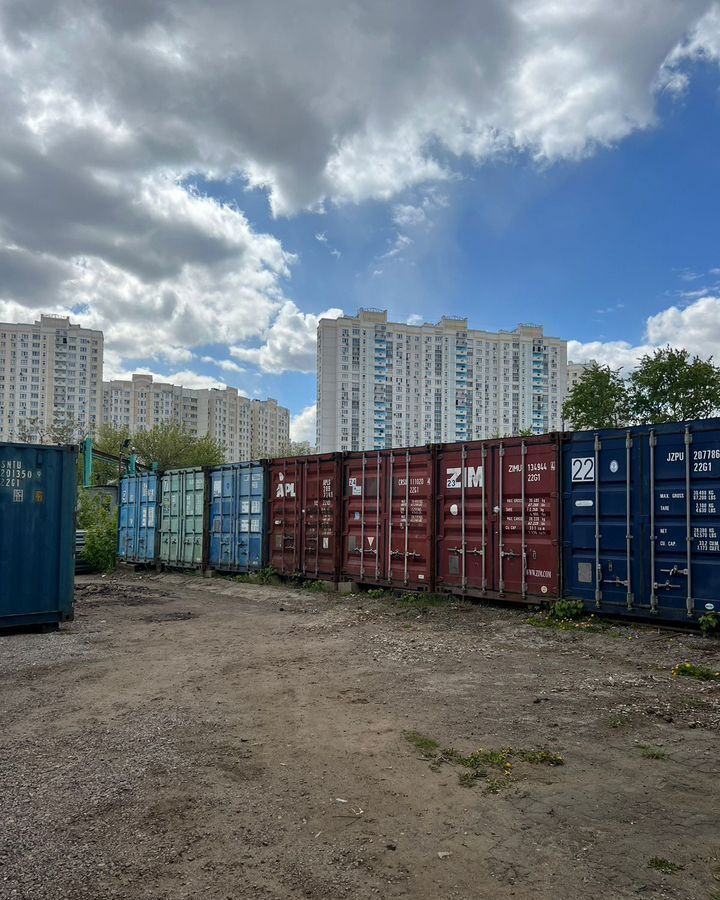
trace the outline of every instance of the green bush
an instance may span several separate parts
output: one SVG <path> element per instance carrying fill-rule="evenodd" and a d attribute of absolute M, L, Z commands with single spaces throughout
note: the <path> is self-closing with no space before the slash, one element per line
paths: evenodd
<path fill-rule="evenodd" d="M 707 636 L 715 632 L 720 624 L 717 613 L 713 612 L 702 615 L 699 619 L 698 622 L 702 633 Z"/>
<path fill-rule="evenodd" d="M 554 603 L 549 612 L 549 615 L 556 620 L 574 620 L 582 617 L 584 610 L 584 605 L 582 601 L 578 600 L 559 600 Z"/>
<path fill-rule="evenodd" d="M 105 573 L 111 572 L 115 568 L 117 553 L 118 533 L 116 512 L 110 509 L 109 497 L 89 495 L 83 491 L 79 494 L 77 519 L 79 528 L 86 531 L 85 547 L 82 556 L 93 569 Z"/>

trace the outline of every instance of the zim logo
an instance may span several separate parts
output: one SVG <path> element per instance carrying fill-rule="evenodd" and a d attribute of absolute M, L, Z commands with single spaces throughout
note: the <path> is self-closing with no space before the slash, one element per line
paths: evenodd
<path fill-rule="evenodd" d="M 482 466 L 473 467 L 469 466 L 464 469 L 464 486 L 467 488 L 483 486 L 483 470 Z M 447 468 L 446 473 L 447 477 L 446 486 L 449 489 L 459 489 L 462 485 L 462 467 L 455 468 Z"/>
<path fill-rule="evenodd" d="M 295 484 L 291 482 L 284 483 L 284 474 L 279 472 L 279 482 L 276 489 L 276 498 L 295 497 Z"/>

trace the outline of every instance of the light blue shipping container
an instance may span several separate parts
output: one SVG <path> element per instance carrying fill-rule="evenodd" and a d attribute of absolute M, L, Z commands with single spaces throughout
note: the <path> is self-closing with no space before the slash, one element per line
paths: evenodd
<path fill-rule="evenodd" d="M 77 449 L 70 447 L 0 443 L 0 628 L 34 625 L 54 625 L 73 619 L 75 530 L 75 513 L 77 482 Z"/>
<path fill-rule="evenodd" d="M 118 550 L 118 559 L 129 563 L 146 564 L 154 562 L 157 554 L 158 518 L 158 476 L 150 473 L 122 477 L 120 487 Z"/>
<path fill-rule="evenodd" d="M 706 613 L 720 613 L 720 419 L 690 422 L 572 433 L 563 449 L 564 597 L 583 600 L 588 611 L 692 623 Z"/>
<path fill-rule="evenodd" d="M 214 467 L 210 472 L 210 527 L 209 566 L 214 569 L 242 572 L 256 571 L 264 567 L 265 561 L 266 504 L 265 499 L 266 478 L 264 465 L 256 462 L 243 462 Z"/>

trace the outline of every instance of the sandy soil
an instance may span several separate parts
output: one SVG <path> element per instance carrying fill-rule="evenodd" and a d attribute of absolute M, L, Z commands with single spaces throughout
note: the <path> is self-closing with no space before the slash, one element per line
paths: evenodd
<path fill-rule="evenodd" d="M 75 623 L 57 633 L 0 637 L 0 897 L 36 900 L 283 898 L 613 898 L 720 899 L 719 683 L 671 676 L 672 666 L 686 660 L 720 669 L 719 642 L 646 627 L 613 627 L 600 633 L 532 627 L 526 611 L 464 604 L 422 610 L 389 601 L 173 575 L 79 579 Z M 478 749 L 512 750 L 471 770 L 455 759 Z M 533 760 L 526 752 L 540 748 L 562 756 L 563 766 Z M 683 868 L 664 873 L 648 865 L 655 857 Z M 439 744 L 408 741 L 408 731 Z"/>

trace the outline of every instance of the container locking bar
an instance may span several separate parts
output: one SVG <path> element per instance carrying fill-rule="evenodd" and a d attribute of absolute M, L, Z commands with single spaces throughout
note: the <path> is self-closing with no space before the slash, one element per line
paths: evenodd
<path fill-rule="evenodd" d="M 630 431 L 626 432 L 626 440 L 625 444 L 626 450 L 626 563 L 627 579 L 624 585 L 628 588 L 626 597 L 628 610 L 631 610 L 633 606 L 632 580 L 632 540 L 631 517 L 631 461 L 632 439 Z"/>
<path fill-rule="evenodd" d="M 687 594 L 686 605 L 688 618 L 693 616 L 694 604 L 692 593 L 692 572 L 691 568 L 692 558 L 692 537 L 691 514 L 691 483 L 690 450 L 692 442 L 692 435 L 688 426 L 686 426 L 684 435 L 685 453 L 685 489 L 686 511 L 686 569 L 684 573 L 687 577 Z"/>
<path fill-rule="evenodd" d="M 600 608 L 602 597 L 601 585 L 603 576 L 600 558 L 600 542 L 601 538 L 600 527 L 600 520 L 599 499 L 600 495 L 599 486 L 599 456 L 601 447 L 601 443 L 598 435 L 596 434 L 594 440 L 594 469 L 595 491 L 595 558 L 596 580 L 595 601 L 596 607 Z"/>
<path fill-rule="evenodd" d="M 650 480 L 649 490 L 650 510 L 650 560 L 652 591 L 651 596 L 651 611 L 656 612 L 658 608 L 657 585 L 655 580 L 656 574 L 656 559 L 655 508 L 655 456 L 656 436 L 654 430 L 651 430 L 649 434 L 649 452 L 650 464 L 649 468 Z"/>

